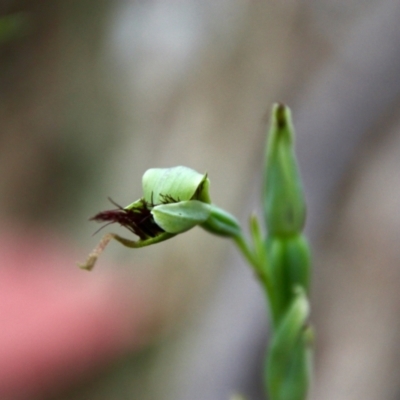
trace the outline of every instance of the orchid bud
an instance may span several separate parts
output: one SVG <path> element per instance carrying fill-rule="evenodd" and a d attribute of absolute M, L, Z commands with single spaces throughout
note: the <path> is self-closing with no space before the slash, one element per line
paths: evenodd
<path fill-rule="evenodd" d="M 226 212 L 211 204 L 209 193 L 209 180 L 206 174 L 201 174 L 187 167 L 180 166 L 166 169 L 155 168 L 147 170 L 143 176 L 142 182 L 144 196 L 126 207 L 121 207 L 115 203 L 117 209 L 100 212 L 91 219 L 99 222 L 118 223 L 139 237 L 138 241 L 129 240 L 114 234 L 109 234 L 94 251 L 82 268 L 91 269 L 98 256 L 111 239 L 115 239 L 127 247 L 137 248 L 161 242 L 186 231 L 198 225 L 215 234 L 226 236 L 236 236 L 240 231 L 239 225 L 235 218 Z"/>
<path fill-rule="evenodd" d="M 148 169 L 143 176 L 142 182 L 144 197 L 123 208 L 119 206 L 117 210 L 106 211 L 98 214 L 91 219 L 102 222 L 116 222 L 130 230 L 143 241 L 157 236 L 165 232 L 173 234 L 182 233 L 207 220 L 211 211 L 210 200 L 208 191 L 209 187 L 209 180 L 206 175 L 200 174 L 190 168 L 180 166 L 171 168 L 159 169 Z"/>
<path fill-rule="evenodd" d="M 267 243 L 268 247 L 268 263 L 266 264 L 268 269 L 267 273 L 270 277 L 272 290 L 274 291 L 274 323 L 278 324 L 290 305 L 293 297 L 293 288 L 297 286 L 302 287 L 307 294 L 310 286 L 311 264 L 311 259 L 309 246 L 307 241 L 303 235 L 299 234 L 287 237 L 270 237 Z"/>
<path fill-rule="evenodd" d="M 266 158 L 264 192 L 264 209 L 268 230 L 271 235 L 288 235 L 296 233 L 300 233 L 304 225 L 306 213 L 306 209 L 302 186 L 296 159 L 294 152 L 294 130 L 292 125 L 290 109 L 282 104 L 275 104 L 272 111 L 272 118 L 266 154 Z"/>
<path fill-rule="evenodd" d="M 292 286 L 299 285 L 305 289 L 307 295 L 309 294 L 311 277 L 311 251 L 307 240 L 304 235 L 299 234 L 285 240 L 285 246 L 286 262 L 290 281 Z"/>

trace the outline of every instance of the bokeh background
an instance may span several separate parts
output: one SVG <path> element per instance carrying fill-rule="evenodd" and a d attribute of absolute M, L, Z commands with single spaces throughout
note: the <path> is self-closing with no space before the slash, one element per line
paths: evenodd
<path fill-rule="evenodd" d="M 263 399 L 261 376 L 268 326 L 263 296 L 251 272 L 230 243 L 196 229 L 157 246 L 132 251 L 112 242 L 91 274 L 76 268 L 76 261 L 83 261 L 102 234 L 91 235 L 99 226 L 86 220 L 96 212 L 109 207 L 108 196 L 124 206 L 141 196 L 141 177 L 146 168 L 185 165 L 209 174 L 213 201 L 238 216 L 245 226 L 250 212 L 260 212 L 259 193 L 262 159 L 268 113 L 273 102 L 282 101 L 292 107 L 297 134 L 297 150 L 309 204 L 307 231 L 315 251 L 312 320 L 316 328 L 316 370 L 312 399 L 337 400 L 390 400 L 400 398 L 400 245 L 400 4 L 393 0 L 214 1 L 4 0 L 0 1 L 0 399 L 5 400 L 131 400 L 225 400 L 235 393 L 243 393 L 251 400 Z"/>

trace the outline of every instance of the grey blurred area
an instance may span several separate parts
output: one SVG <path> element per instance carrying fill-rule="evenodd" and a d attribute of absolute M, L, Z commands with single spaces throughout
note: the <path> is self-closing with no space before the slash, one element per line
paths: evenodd
<path fill-rule="evenodd" d="M 141 196 L 140 179 L 146 168 L 185 165 L 210 175 L 212 201 L 237 215 L 245 226 L 250 212 L 260 213 L 261 168 L 268 112 L 273 102 L 282 101 L 292 107 L 297 135 L 297 149 L 308 201 L 308 234 L 315 252 L 312 321 L 316 330 L 316 370 L 311 399 L 371 400 L 399 398 L 400 259 L 398 242 L 400 237 L 400 26 L 400 4 L 393 0 L 371 1 L 316 0 L 272 2 L 206 1 L 5 1 L 0 10 L 5 15 L 21 13 L 24 27 L 0 46 L 0 56 L 0 217 L 58 227 L 91 248 L 93 227 L 85 221 L 93 213 L 108 206 L 107 196 L 124 205 Z M 109 257 L 144 265 L 159 289 L 156 302 L 157 334 L 151 351 L 136 364 L 71 394 L 60 394 L 57 399 L 224 400 L 239 392 L 251 400 L 262 399 L 262 368 L 268 333 L 266 304 L 255 278 L 232 246 L 197 229 L 163 244 L 134 252 L 117 246 L 108 249 Z"/>

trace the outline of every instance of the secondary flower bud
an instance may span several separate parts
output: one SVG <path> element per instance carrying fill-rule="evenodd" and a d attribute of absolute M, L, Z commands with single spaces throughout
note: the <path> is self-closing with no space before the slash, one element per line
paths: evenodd
<path fill-rule="evenodd" d="M 292 127 L 291 116 L 289 108 L 280 104 L 275 104 L 272 111 L 272 118 L 267 147 L 266 158 L 264 192 L 264 210 L 269 233 L 273 235 L 288 235 L 301 232 L 305 222 L 306 210 L 302 186 L 294 150 L 293 125 Z"/>
<path fill-rule="evenodd" d="M 274 308 L 273 319 L 275 324 L 278 324 L 290 305 L 293 297 L 293 288 L 297 286 L 302 287 L 308 295 L 310 285 L 311 265 L 311 258 L 309 246 L 307 241 L 303 235 L 298 234 L 286 237 L 270 237 L 267 242 L 267 247 L 268 261 L 266 265 L 268 269 L 267 273 L 271 281 L 271 288 L 274 292 Z"/>
<path fill-rule="evenodd" d="M 296 287 L 292 302 L 283 319 L 276 331 L 270 344 L 267 362 L 266 381 L 269 391 L 270 398 L 275 399 L 280 399 L 303 400 L 307 397 L 311 378 L 311 351 L 310 347 L 312 338 L 312 331 L 307 325 L 307 321 L 309 313 L 309 303 L 304 292 L 301 287 Z"/>

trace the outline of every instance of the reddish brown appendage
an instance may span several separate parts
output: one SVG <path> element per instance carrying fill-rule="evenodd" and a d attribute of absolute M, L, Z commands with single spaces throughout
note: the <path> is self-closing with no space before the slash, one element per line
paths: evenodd
<path fill-rule="evenodd" d="M 100 212 L 90 219 L 99 222 L 106 222 L 106 226 L 112 223 L 118 223 L 129 230 L 140 238 L 139 242 L 132 241 L 111 233 L 105 235 L 94 250 L 89 255 L 85 263 L 83 264 L 79 264 L 80 268 L 87 270 L 92 270 L 98 258 L 110 241 L 110 240 L 115 239 L 121 243 L 128 247 L 138 247 L 138 243 L 157 236 L 165 231 L 155 223 L 151 211 L 150 204 L 143 199 L 137 208 L 133 209 L 125 209 L 110 199 L 110 200 L 117 208 L 112 210 L 108 210 Z"/>
<path fill-rule="evenodd" d="M 99 222 L 106 222 L 106 226 L 112 223 L 118 223 L 129 230 L 141 239 L 139 241 L 135 241 L 124 238 L 116 234 L 109 233 L 105 235 L 94 250 L 89 255 L 85 263 L 77 265 L 81 268 L 87 270 L 92 270 L 99 256 L 111 240 L 115 239 L 126 247 L 135 248 L 165 240 L 175 235 L 165 233 L 165 231 L 155 223 L 151 210 L 154 206 L 153 202 L 149 203 L 142 199 L 136 207 L 131 209 L 122 207 L 110 199 L 109 199 L 117 208 L 112 210 L 108 210 L 100 212 L 90 219 Z M 166 204 L 179 201 L 167 195 L 162 196 L 162 204 Z"/>
<path fill-rule="evenodd" d="M 99 222 L 118 223 L 129 230 L 136 235 L 142 240 L 157 236 L 159 234 L 165 232 L 154 221 L 149 205 L 143 199 L 141 207 L 133 209 L 126 209 L 113 202 L 118 208 L 113 210 L 108 210 L 100 212 L 90 219 Z"/>

